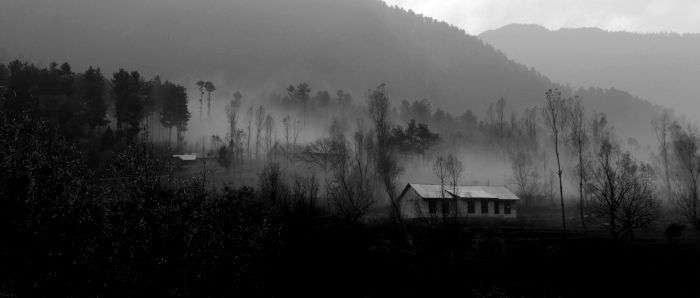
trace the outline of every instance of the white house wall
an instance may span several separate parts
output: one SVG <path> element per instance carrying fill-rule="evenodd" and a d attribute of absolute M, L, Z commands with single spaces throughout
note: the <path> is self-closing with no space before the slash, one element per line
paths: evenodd
<path fill-rule="evenodd" d="M 495 202 L 492 200 L 488 200 L 484 201 L 479 199 L 474 199 L 475 204 L 474 213 L 468 213 L 468 199 L 462 199 L 455 201 L 459 203 L 458 216 L 463 217 L 478 217 L 501 218 L 517 218 L 516 202 L 510 201 L 511 213 L 506 215 L 504 212 L 504 201 L 500 201 L 499 205 L 500 213 L 496 215 L 494 206 Z M 427 201 L 418 195 L 415 191 L 411 189 L 404 196 L 402 203 L 402 215 L 406 218 L 416 218 L 442 215 L 440 199 L 436 199 L 438 213 L 430 215 Z M 481 213 L 481 203 L 488 203 L 488 213 Z M 454 203 L 455 199 L 450 201 Z"/>

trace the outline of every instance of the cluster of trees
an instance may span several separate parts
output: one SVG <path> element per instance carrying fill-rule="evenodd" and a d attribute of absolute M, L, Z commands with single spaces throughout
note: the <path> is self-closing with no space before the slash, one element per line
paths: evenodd
<path fill-rule="evenodd" d="M 579 97 L 575 96 L 565 96 L 560 90 L 552 89 L 545 92 L 545 100 L 541 112 L 543 123 L 544 140 L 541 145 L 524 146 L 510 152 L 514 176 L 521 193 L 533 192 L 531 181 L 533 171 L 529 156 L 535 156 L 537 150 L 548 150 L 554 155 L 556 163 L 554 168 L 558 181 L 558 191 L 562 220 L 562 227 L 565 231 L 567 222 L 564 189 L 565 164 L 573 164 L 567 172 L 571 182 L 577 185 L 579 218 L 581 227 L 585 229 L 587 223 L 596 223 L 608 229 L 613 237 L 632 236 L 635 229 L 646 228 L 657 219 L 659 212 L 658 196 L 654 182 L 654 172 L 649 164 L 635 160 L 630 152 L 624 150 L 608 123 L 605 115 L 598 113 L 587 115 Z M 525 124 L 525 130 L 534 129 L 536 115 L 535 111 L 530 111 L 533 120 Z M 534 131 L 526 135 L 535 135 Z"/>
<path fill-rule="evenodd" d="M 396 178 L 401 171 L 401 163 L 397 154 L 438 156 L 437 151 L 461 150 L 480 146 L 509 156 L 513 173 L 513 181 L 526 205 L 541 202 L 543 198 L 558 199 L 562 214 L 562 229 L 572 219 L 565 214 L 567 185 L 575 185 L 578 193 L 578 221 L 584 229 L 590 224 L 606 227 L 614 237 L 631 236 L 633 230 L 648 227 L 658 218 L 660 206 L 658 198 L 663 195 L 656 186 L 658 175 L 649 164 L 636 160 L 630 152 L 624 149 L 626 144 L 637 148 L 639 143 L 629 138 L 625 144 L 617 137 L 608 123 L 606 115 L 601 113 L 586 113 L 580 97 L 564 95 L 561 90 L 553 89 L 545 93 L 543 106 L 529 108 L 519 113 L 508 110 L 506 98 L 500 98 L 490 105 L 482 119 L 469 110 L 457 117 L 440 109 L 433 110 L 432 105 L 427 99 L 401 102 L 397 109 L 393 109 L 386 98 L 386 85 L 367 93 L 369 113 L 367 119 L 374 123 L 375 144 L 372 152 L 378 187 L 384 189 L 391 205 L 396 207 Z M 302 112 L 302 119 L 313 119 L 312 113 L 333 115 L 327 92 L 322 91 L 312 98 L 309 85 L 303 83 L 287 88 L 287 95 L 278 97 L 277 103 Z M 330 137 L 316 142 L 302 151 L 311 160 L 323 160 L 324 167 L 346 164 L 332 159 L 344 160 L 353 156 L 353 151 L 339 145 Z M 634 185 L 636 193 L 625 190 L 617 193 L 626 187 L 602 188 L 601 184 L 612 185 L 619 184 Z M 347 119 L 335 119 L 333 126 L 347 127 Z M 692 139 L 692 134 L 671 133 L 670 127 L 667 135 L 685 136 Z M 391 125 L 392 121 L 407 122 L 405 127 Z M 689 168 L 687 177 L 695 177 L 696 169 Z M 693 197 L 692 188 L 688 190 L 684 198 Z M 594 175 L 614 172 L 614 175 Z M 433 133 L 428 127 L 432 127 L 437 130 Z M 607 178 L 601 181 L 592 178 Z M 694 200 L 685 200 L 689 205 Z M 393 218 L 401 218 L 396 213 Z"/>
<path fill-rule="evenodd" d="M 350 139 L 346 136 L 348 128 L 341 120 L 334 119 L 329 129 L 329 136 L 312 143 L 304 149 L 301 155 L 303 160 L 314 164 L 325 171 L 329 177 L 326 188 L 327 193 L 336 210 L 346 218 L 356 220 L 364 216 L 383 193 L 388 199 L 391 209 L 391 217 L 399 227 L 403 226 L 401 211 L 401 203 L 398 197 L 398 179 L 402 169 L 399 158 L 399 154 L 422 154 L 439 140 L 439 135 L 431 133 L 425 125 L 416 126 L 414 121 L 405 129 L 400 126 L 394 127 L 391 120 L 391 108 L 386 85 L 382 84 L 375 89 L 367 91 L 367 114 L 372 127 L 366 130 L 364 123 L 366 118 L 358 118 L 354 133 Z"/>
<path fill-rule="evenodd" d="M 697 127 L 674 120 L 669 112 L 665 111 L 656 119 L 652 122 L 659 145 L 659 160 L 663 181 L 662 185 L 669 200 L 674 203 L 684 217 L 693 225 L 700 228 L 700 219 L 699 214 L 700 202 L 698 186 L 700 174 L 700 138 Z"/>
<path fill-rule="evenodd" d="M 334 98 L 327 91 L 319 91 L 313 97 L 310 85 L 302 83 L 286 89 L 286 95 L 273 97 L 272 104 L 286 109 L 287 115 L 278 120 L 265 106 L 250 104 L 244 109 L 243 94 L 235 92 L 226 107 L 228 131 L 224 138 L 212 137 L 213 147 L 220 165 L 229 169 L 246 158 L 259 160 L 282 156 L 289 160 L 297 159 L 321 161 L 331 177 L 326 185 L 327 193 L 347 217 L 358 219 L 376 200 L 378 189 L 383 189 L 392 207 L 393 217 L 400 219 L 400 204 L 397 197 L 398 178 L 402 170 L 400 158 L 404 156 L 437 155 L 437 151 L 479 146 L 494 148 L 510 157 L 514 182 L 527 204 L 541 197 L 554 198 L 554 185 L 558 184 L 558 195 L 562 211 L 562 227 L 566 229 L 564 185 L 568 181 L 578 185 L 579 217 L 582 226 L 595 222 L 604 222 L 616 236 L 650 225 L 657 213 L 656 198 L 660 195 L 655 178 L 659 176 L 646 164 L 635 160 L 630 153 L 625 151 L 602 114 L 587 115 L 579 98 L 565 96 L 558 90 L 546 91 L 544 107 L 527 109 L 519 115 L 513 112 L 506 118 L 507 102 L 502 97 L 490 105 L 483 120 L 468 110 L 458 117 L 439 109 L 433 111 L 429 100 L 402 101 L 397 110 L 391 108 L 385 84 L 368 92 L 366 106 L 354 103 L 350 94 L 339 90 Z M 178 145 L 182 142 L 189 118 L 186 88 L 156 77 L 147 81 L 138 73 L 119 69 L 109 80 L 98 69 L 90 68 L 83 73 L 74 73 L 68 64 L 54 64 L 42 69 L 24 62 L 14 61 L 6 66 L 0 64 L 0 80 L 6 99 L 2 105 L 8 114 L 18 118 L 25 110 L 55 126 L 69 139 L 114 139 L 116 135 L 132 141 L 139 135 L 153 141 L 151 132 L 168 129 L 168 145 L 174 128 Z M 692 127 L 684 127 L 666 116 L 655 124 L 661 147 L 662 170 L 666 191 L 693 223 L 698 219 L 698 138 Z M 299 144 L 300 134 L 309 126 L 316 125 L 322 117 L 333 119 L 329 136 L 307 146 Z M 633 185 L 644 193 L 616 192 L 623 188 L 602 187 L 602 183 Z M 210 83 L 200 81 L 200 102 L 206 90 L 208 102 L 216 88 Z M 363 123 L 373 123 L 372 129 L 365 130 Z M 346 137 L 349 127 L 353 128 L 353 137 Z M 394 126 L 395 121 L 406 122 L 406 126 Z M 637 214 L 635 219 L 623 219 L 630 214 Z M 646 212 L 628 212 L 633 209 L 642 209 Z M 608 175 L 594 175 L 594 173 L 615 173 Z M 357 114 L 348 112 L 369 109 Z M 348 119 L 355 116 L 355 125 Z M 606 205 L 608 212 L 599 211 Z"/>
<path fill-rule="evenodd" d="M 296 86 L 289 86 L 284 96 L 274 95 L 270 98 L 269 105 L 249 103 L 244 109 L 243 95 L 237 91 L 226 107 L 228 131 L 224 139 L 217 136 L 212 136 L 212 142 L 221 165 L 229 168 L 236 162 L 242 162 L 245 156 L 249 160 L 274 160 L 282 158 L 288 161 L 303 160 L 308 153 L 319 148 L 312 148 L 316 143 L 310 147 L 301 143 L 302 132 L 306 134 L 305 142 L 314 134 L 313 130 L 329 125 L 340 128 L 344 131 L 361 128 L 363 121 L 370 120 L 365 105 L 354 103 L 351 95 L 341 90 L 336 93 L 336 97 L 332 99 L 327 91 L 319 91 L 316 96 L 311 96 L 311 86 L 306 83 L 301 83 Z M 431 131 L 428 125 L 411 119 L 404 125 L 390 126 L 387 133 L 388 141 L 396 151 L 404 155 L 424 155 L 433 147 L 440 143 L 440 135 Z M 386 113 L 389 120 L 397 118 L 395 111 L 389 108 Z"/>
<path fill-rule="evenodd" d="M 153 123 L 160 129 L 177 130 L 178 141 L 182 141 L 182 134 L 187 128 L 187 123 L 190 117 L 187 107 L 187 95 L 184 87 L 168 81 L 162 82 L 159 76 L 147 81 L 136 71 L 131 72 L 121 69 L 108 78 L 103 75 L 100 69 L 91 67 L 81 73 L 75 73 L 67 62 L 63 64 L 52 63 L 45 69 L 23 61 L 12 61 L 6 65 L 0 64 L 0 78 L 6 97 L 2 107 L 10 114 L 32 113 L 40 119 L 58 127 L 58 132 L 70 139 L 86 139 L 102 137 L 114 139 L 115 135 L 131 141 L 139 135 L 152 138 L 148 134 L 154 132 Z"/>
<path fill-rule="evenodd" d="M 435 127 L 443 140 L 443 150 L 482 147 L 508 155 L 511 165 L 514 184 L 525 206 L 543 202 L 540 198 L 549 197 L 552 201 L 556 196 L 560 204 L 563 230 L 570 220 L 565 213 L 567 209 L 564 190 L 567 185 L 575 184 L 578 194 L 578 220 L 583 228 L 588 224 L 596 224 L 607 228 L 614 237 L 631 236 L 633 230 L 648 227 L 658 218 L 660 205 L 656 179 L 659 177 L 649 164 L 636 160 L 624 147 L 608 123 L 606 115 L 601 113 L 587 114 L 579 97 L 565 95 L 561 90 L 553 89 L 545 93 L 543 106 L 526 109 L 519 114 L 513 111 L 507 116 L 507 101 L 502 97 L 490 104 L 482 120 L 468 110 L 457 118 L 439 109 L 433 111 L 429 100 L 402 101 L 396 116 L 400 119 L 417 119 Z M 667 132 L 660 130 L 658 134 L 669 138 L 673 135 L 686 140 L 694 138 L 692 133 L 680 133 L 680 126 L 667 123 Z M 439 156 L 435 160 L 435 173 L 441 182 L 446 176 L 445 159 Z M 685 167 L 687 175 L 679 181 L 690 181 L 685 184 L 691 186 L 696 169 Z M 693 151 L 693 147 L 679 145 L 681 152 Z M 688 190 L 683 198 L 693 197 L 692 188 L 683 187 Z M 688 144 L 693 142 L 679 140 L 679 144 Z M 627 145 L 638 143 L 633 140 L 627 140 Z M 694 200 L 684 200 L 688 206 Z M 666 140 L 667 146 L 674 143 L 670 140 Z"/>
<path fill-rule="evenodd" d="M 322 170 L 327 175 L 325 190 L 327 197 L 339 216 L 351 221 L 359 221 L 378 200 L 376 179 L 377 175 L 373 161 L 373 154 L 376 147 L 374 138 L 370 131 L 366 131 L 359 122 L 358 128 L 349 139 L 347 129 L 339 120 L 334 120 L 329 129 L 329 135 L 314 142 L 305 148 L 302 157 L 304 161 L 313 164 Z"/>
<path fill-rule="evenodd" d="M 212 136 L 212 147 L 214 148 L 219 164 L 229 169 L 243 162 L 246 158 L 250 161 L 255 160 L 264 160 L 272 158 L 276 154 L 281 154 L 290 159 L 287 153 L 295 147 L 302 129 L 301 122 L 290 115 L 285 116 L 281 121 L 283 137 L 282 142 L 277 138 L 276 129 L 278 124 L 273 113 L 267 111 L 264 105 L 250 105 L 247 110 L 243 108 L 243 95 L 237 91 L 226 106 L 226 116 L 228 124 L 228 132 L 223 140 L 216 135 Z M 243 121 L 242 110 L 246 110 L 246 121 Z M 274 149 L 280 149 L 281 153 Z"/>
<path fill-rule="evenodd" d="M 341 121 L 333 125 L 328 138 L 335 153 L 327 187 L 334 208 L 326 211 L 318 202 L 321 198 L 321 183 L 313 177 L 287 177 L 280 167 L 271 162 L 260 173 L 257 187 L 212 190 L 205 183 L 206 177 L 178 178 L 168 152 L 138 138 L 97 169 L 85 163 L 85 151 L 52 120 L 28 106 L 26 110 L 5 109 L 5 104 L 17 104 L 16 93 L 1 81 L 0 96 L 0 150 L 5 156 L 0 162 L 0 230 L 6 239 L 0 243 L 0 281 L 4 294 L 22 296 L 278 296 L 296 292 L 308 294 L 311 287 L 321 296 L 347 285 L 347 281 L 362 276 L 361 287 L 350 287 L 348 296 L 397 294 L 397 286 L 412 278 L 435 273 L 439 281 L 474 281 L 464 286 L 476 289 L 492 279 L 481 279 L 491 266 L 453 273 L 453 268 L 473 268 L 487 260 L 512 265 L 512 271 L 537 265 L 570 262 L 550 262 L 543 244 L 535 240 L 532 245 L 511 247 L 535 256 L 536 260 L 498 252 L 497 238 L 479 239 L 461 229 L 399 230 L 399 235 L 383 224 L 357 224 L 357 214 L 368 207 L 367 198 L 377 198 L 380 194 L 365 187 L 376 185 L 378 190 L 389 194 L 394 191 L 401 170 L 397 149 L 390 141 L 389 101 L 385 87 L 369 92 L 368 114 L 372 116 L 371 127 L 357 131 L 349 141 Z M 555 256 L 576 256 L 577 262 L 598 261 L 584 268 L 595 268 L 619 256 L 603 259 L 586 249 L 565 251 Z M 394 240 L 410 232 L 415 241 L 409 246 Z M 300 267 L 312 274 L 313 285 L 308 285 L 309 275 L 298 275 Z M 419 288 L 422 293 L 435 293 L 433 284 Z M 446 165 L 458 165 L 456 158 L 443 157 Z M 436 253 L 455 256 L 434 261 Z M 563 265 L 542 272 L 562 272 Z M 541 293 L 541 289 L 535 286 L 531 293 Z M 630 257 L 634 264 L 647 264 Z M 410 295 L 416 287 L 401 292 Z M 646 250 L 639 257 L 649 257 Z M 342 219 L 327 211 L 335 211 Z M 601 254 L 610 252 L 600 248 Z"/>
<path fill-rule="evenodd" d="M 336 114 L 340 112 L 360 111 L 351 94 L 341 89 L 337 90 L 333 96 L 326 90 L 319 90 L 312 96 L 313 91 L 309 83 L 303 82 L 295 85 L 289 85 L 283 94 L 276 94 L 271 97 L 271 103 L 288 111 L 293 111 L 299 114 L 305 124 L 312 118 L 317 118 L 321 117 L 329 112 Z"/>
<path fill-rule="evenodd" d="M 337 91 L 337 98 L 333 101 L 327 91 L 319 91 L 315 96 L 311 96 L 311 89 L 309 84 L 301 83 L 296 86 L 291 85 L 286 90 L 286 95 L 274 94 L 269 101 L 269 106 L 250 102 L 246 104 L 243 100 L 244 96 L 239 90 L 235 92 L 232 99 L 226 104 L 226 116 L 228 124 L 228 131 L 223 140 L 218 136 L 212 136 L 212 146 L 221 165 L 229 169 L 236 164 L 248 160 L 261 160 L 281 158 L 291 161 L 298 157 L 303 148 L 299 141 L 302 132 L 312 126 L 319 126 L 324 120 L 346 112 L 343 108 L 360 109 L 352 104 L 352 95 L 341 90 Z M 276 113 L 271 110 L 281 110 L 281 113 Z M 204 90 L 207 82 L 202 82 Z"/>

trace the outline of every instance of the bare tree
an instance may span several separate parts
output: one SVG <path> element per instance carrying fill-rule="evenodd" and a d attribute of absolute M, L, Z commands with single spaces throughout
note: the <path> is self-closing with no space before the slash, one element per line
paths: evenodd
<path fill-rule="evenodd" d="M 672 195 L 671 183 L 670 178 L 669 153 L 671 128 L 673 124 L 671 118 L 669 111 L 666 110 L 661 113 L 658 118 L 652 120 L 652 125 L 659 144 L 659 151 L 663 170 L 666 193 L 669 197 Z"/>
<path fill-rule="evenodd" d="M 463 163 L 453 155 L 449 154 L 446 158 L 447 174 L 454 194 L 457 194 L 457 188 L 459 185 L 459 181 L 461 178 L 464 170 Z"/>
<path fill-rule="evenodd" d="M 283 130 L 285 143 L 284 149 L 285 159 L 289 160 L 290 143 L 291 131 L 291 124 L 292 126 L 291 120 L 292 122 L 291 117 L 288 115 L 282 119 Z"/>
<path fill-rule="evenodd" d="M 568 123 L 570 128 L 569 132 L 568 143 L 570 150 L 577 156 L 577 165 L 576 167 L 579 185 L 579 217 L 582 227 L 586 230 L 586 224 L 584 214 L 585 207 L 584 186 L 586 183 L 586 161 L 585 152 L 586 152 L 589 140 L 585 116 L 585 112 L 582 104 L 579 98 L 575 98 L 568 110 Z"/>
<path fill-rule="evenodd" d="M 210 81 L 206 81 L 204 84 L 204 88 L 207 93 L 207 99 L 208 113 L 208 117 L 210 117 L 211 109 L 211 104 L 213 99 L 212 94 L 216 89 L 215 85 L 211 82 Z"/>
<path fill-rule="evenodd" d="M 518 193 L 523 199 L 523 204 L 530 204 L 538 190 L 538 180 L 540 176 L 538 166 L 536 163 L 539 158 L 543 161 L 543 168 L 546 172 L 547 165 L 547 161 L 544 155 L 547 152 L 540 152 L 538 126 L 537 121 L 538 109 L 534 107 L 525 110 L 521 118 L 512 128 L 513 136 L 512 142 L 508 149 L 508 156 L 510 160 L 513 174 L 513 178 L 518 187 Z"/>
<path fill-rule="evenodd" d="M 308 216 L 312 216 L 318 213 L 317 205 L 319 189 L 319 183 L 315 176 L 304 177 L 302 176 L 298 176 L 294 178 L 294 182 L 291 191 L 291 206 L 296 214 L 304 214 Z"/>
<path fill-rule="evenodd" d="M 266 117 L 265 109 L 261 104 L 255 111 L 255 119 L 254 117 L 256 130 L 255 153 L 255 157 L 259 159 L 260 152 L 261 140 L 262 135 L 261 135 Z"/>
<path fill-rule="evenodd" d="M 368 99 L 369 115 L 374 124 L 374 130 L 376 137 L 376 144 L 374 152 L 375 168 L 389 198 L 392 212 L 392 217 L 403 231 L 404 227 L 401 211 L 401 203 L 397 195 L 397 180 L 401 170 L 396 159 L 396 154 L 391 142 L 389 112 L 389 98 L 385 84 L 382 84 L 375 89 L 369 92 Z"/>
<path fill-rule="evenodd" d="M 446 158 L 439 154 L 435 159 L 433 163 L 433 172 L 437 177 L 440 183 L 441 189 L 441 193 L 443 194 L 442 199 L 444 199 L 444 193 L 446 190 L 448 175 L 447 162 Z"/>
<path fill-rule="evenodd" d="M 515 183 L 518 187 L 518 195 L 523 198 L 525 204 L 529 204 L 531 199 L 537 190 L 537 185 L 536 181 L 539 174 L 535 168 L 534 157 L 531 152 L 524 148 L 518 146 L 514 146 L 509 155 Z"/>
<path fill-rule="evenodd" d="M 248 110 L 248 115 L 247 132 L 248 130 L 247 137 L 247 146 L 248 156 L 249 160 L 252 160 L 252 150 L 251 146 L 252 132 L 252 124 L 254 116 L 254 107 L 255 106 L 251 105 Z"/>
<path fill-rule="evenodd" d="M 592 194 L 591 211 L 598 218 L 602 220 L 605 226 L 613 238 L 617 239 L 623 236 L 633 237 L 633 230 L 649 226 L 658 216 L 658 205 L 653 196 L 653 172 L 650 166 L 635 162 L 628 152 L 622 152 L 618 146 L 613 144 L 611 140 L 602 140 L 601 146 L 597 153 L 595 166 L 589 184 Z"/>
<path fill-rule="evenodd" d="M 506 102 L 505 98 L 501 97 L 496 103 L 495 105 L 495 109 L 497 125 L 497 134 L 499 138 L 501 138 L 505 137 L 505 112 Z"/>
<path fill-rule="evenodd" d="M 331 154 L 329 155 L 332 160 L 330 164 L 331 172 L 330 178 L 327 184 L 327 192 L 334 205 L 336 212 L 347 220 L 356 221 L 364 216 L 375 202 L 373 190 L 374 186 L 371 162 L 368 150 L 371 148 L 367 141 L 369 137 L 365 133 L 361 128 L 356 133 L 354 139 L 354 149 L 349 148 L 343 131 L 340 129 L 333 129 L 334 125 L 337 128 L 337 121 L 334 121 L 329 139 L 331 146 Z"/>
<path fill-rule="evenodd" d="M 455 196 L 455 199 L 458 199 L 459 194 L 458 190 L 459 182 L 462 176 L 464 169 L 462 162 L 453 155 L 449 154 L 446 158 L 446 164 L 448 179 L 451 187 L 452 195 Z M 456 217 L 460 216 L 460 205 L 458 200 L 454 200 L 454 204 L 451 204 L 453 215 Z"/>
<path fill-rule="evenodd" d="M 566 223 L 565 206 L 563 194 L 562 171 L 559 146 L 560 144 L 560 134 L 563 134 L 566 126 L 567 104 L 567 100 L 563 98 L 560 90 L 556 89 L 551 89 L 546 92 L 545 103 L 543 111 L 543 114 L 546 124 L 552 132 L 552 137 L 557 164 L 557 173 L 559 181 L 559 189 L 562 220 L 562 227 L 565 232 L 566 230 Z"/>
<path fill-rule="evenodd" d="M 292 123 L 292 133 L 293 131 L 292 145 L 295 146 L 297 145 L 299 137 L 303 128 L 303 126 L 300 119 L 294 119 L 294 121 Z"/>
<path fill-rule="evenodd" d="M 448 178 L 449 173 L 448 172 L 448 162 L 446 158 L 441 155 L 436 157 L 433 163 L 433 172 L 437 177 L 440 183 L 440 193 L 441 197 L 442 213 L 443 217 L 446 217 L 449 210 L 447 207 L 448 203 L 445 196 L 446 190 L 446 186 Z"/>
<path fill-rule="evenodd" d="M 201 80 L 200 80 L 196 82 L 196 84 L 200 93 L 199 103 L 200 119 L 200 121 L 202 117 L 203 105 L 203 97 L 205 89 L 205 82 Z"/>
<path fill-rule="evenodd" d="M 274 118 L 270 115 L 268 114 L 265 119 L 264 125 L 265 131 L 265 143 L 267 155 L 271 151 L 273 143 L 274 122 Z"/>
<path fill-rule="evenodd" d="M 684 214 L 692 224 L 700 228 L 700 221 L 698 217 L 698 203 L 699 197 L 698 184 L 700 173 L 700 150 L 699 145 L 700 139 L 698 136 L 697 129 L 689 125 L 684 128 L 678 124 L 674 124 L 671 129 L 673 141 L 673 151 L 677 168 L 677 174 L 680 192 L 676 198 L 676 201 Z"/>
<path fill-rule="evenodd" d="M 234 95 L 234 99 L 230 101 L 226 108 L 227 119 L 229 123 L 229 150 L 233 153 L 234 157 L 238 157 L 239 146 L 240 143 L 241 133 L 237 126 L 239 111 L 241 104 L 241 97 Z"/>

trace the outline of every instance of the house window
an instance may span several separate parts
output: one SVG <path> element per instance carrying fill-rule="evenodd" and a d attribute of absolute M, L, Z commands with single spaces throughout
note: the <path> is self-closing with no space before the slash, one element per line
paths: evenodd
<path fill-rule="evenodd" d="M 468 213 L 472 214 L 475 213 L 475 202 L 473 201 L 468 201 L 467 204 Z"/>
<path fill-rule="evenodd" d="M 494 213 L 496 214 L 500 214 L 500 205 L 498 201 L 494 201 Z"/>
<path fill-rule="evenodd" d="M 435 214 L 437 213 L 437 209 L 436 202 L 433 200 L 428 200 L 428 205 L 429 213 L 431 214 Z"/>
<path fill-rule="evenodd" d="M 488 214 L 488 201 L 484 200 L 482 201 L 481 202 L 481 213 L 484 214 Z"/>
<path fill-rule="evenodd" d="M 504 213 L 507 214 L 511 214 L 511 206 L 509 202 L 504 202 Z"/>
<path fill-rule="evenodd" d="M 442 210 L 443 214 L 449 214 L 450 212 L 450 206 L 449 201 L 443 201 L 442 204 Z"/>

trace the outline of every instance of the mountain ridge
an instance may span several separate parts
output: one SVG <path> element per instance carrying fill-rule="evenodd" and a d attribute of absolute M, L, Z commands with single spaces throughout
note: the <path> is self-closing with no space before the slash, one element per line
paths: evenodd
<path fill-rule="evenodd" d="M 696 121 L 700 120 L 700 115 L 690 113 L 698 108 L 694 94 L 700 93 L 700 87 L 697 83 L 697 79 L 700 75 L 700 60 L 695 53 L 700 52 L 700 33 L 640 33 L 620 31 L 608 31 L 596 28 L 565 28 L 554 30 L 535 25 L 510 24 L 501 28 L 481 33 L 480 38 L 498 48 L 505 54 L 520 62 L 535 68 L 553 80 L 570 84 L 574 86 L 585 86 L 616 87 L 648 100 L 653 103 L 672 107 Z"/>
<path fill-rule="evenodd" d="M 483 114 L 489 104 L 501 97 L 507 98 L 510 112 L 541 104 L 548 88 L 565 88 L 536 71 L 517 62 L 491 45 L 455 26 L 385 4 L 377 0 L 340 1 L 324 0 L 299 0 L 239 1 L 205 0 L 194 3 L 185 0 L 115 1 L 64 0 L 59 3 L 45 0 L 9 0 L 8 9 L 0 13 L 0 25 L 13 24 L 16 30 L 0 31 L 0 44 L 5 44 L 8 55 L 21 55 L 30 59 L 67 61 L 80 67 L 98 65 L 110 71 L 119 66 L 163 75 L 187 83 L 203 77 L 229 89 L 242 89 L 250 94 L 258 90 L 280 89 L 289 84 L 307 80 L 316 89 L 346 89 L 358 95 L 381 83 L 389 83 L 395 105 L 402 100 L 430 99 L 437 106 L 458 115 L 468 109 Z M 578 91 L 590 110 L 607 111 L 623 134 L 642 138 L 651 132 L 640 128 L 649 121 L 636 118 L 650 118 L 657 108 L 618 89 L 582 89 Z"/>

